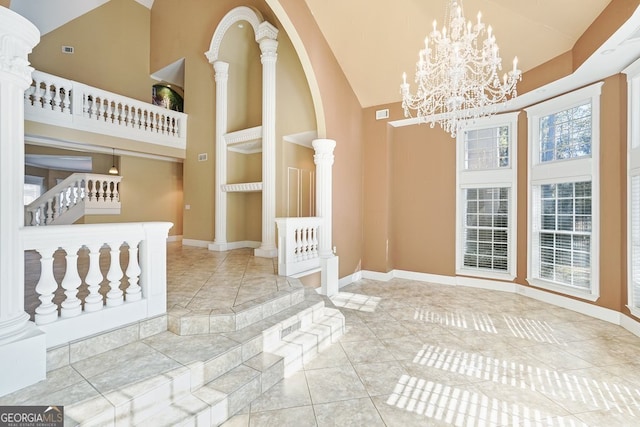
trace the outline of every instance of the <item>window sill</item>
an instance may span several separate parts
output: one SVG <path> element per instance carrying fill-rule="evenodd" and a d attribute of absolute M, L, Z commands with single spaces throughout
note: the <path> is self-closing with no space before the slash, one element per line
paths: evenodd
<path fill-rule="evenodd" d="M 492 271 L 488 271 L 473 269 L 456 269 L 456 275 L 468 277 L 473 277 L 487 279 L 492 279 L 511 282 L 515 279 L 516 276 L 509 273 L 501 273 Z"/>
<path fill-rule="evenodd" d="M 591 291 L 585 290 L 581 290 L 567 286 L 560 285 L 555 283 L 535 278 L 527 278 L 526 280 L 531 286 L 560 293 L 565 295 L 574 297 L 580 299 L 589 301 L 594 302 L 599 299 L 600 295 Z"/>

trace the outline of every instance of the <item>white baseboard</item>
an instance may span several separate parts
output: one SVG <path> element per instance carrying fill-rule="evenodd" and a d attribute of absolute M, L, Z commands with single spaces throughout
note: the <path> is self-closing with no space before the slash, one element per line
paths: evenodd
<path fill-rule="evenodd" d="M 341 288 L 348 285 L 349 284 L 362 279 L 363 278 L 362 273 L 362 271 L 358 271 L 350 275 L 346 276 L 339 280 L 338 284 L 339 288 Z"/>
<path fill-rule="evenodd" d="M 209 241 L 198 240 L 192 239 L 184 239 L 183 237 L 182 242 L 183 246 L 187 246 L 202 247 L 207 248 L 209 244 L 213 243 Z"/>
<path fill-rule="evenodd" d="M 383 281 L 388 281 L 394 278 L 399 278 L 426 282 L 443 285 L 463 286 L 514 293 L 577 312 L 597 319 L 602 320 L 621 326 L 635 335 L 640 337 L 640 322 L 635 319 L 617 311 L 545 291 L 540 289 L 509 282 L 460 276 L 450 276 L 395 270 L 385 273 L 364 270 L 360 272 L 362 278 Z M 346 280 L 355 276 L 355 274 L 341 279 L 341 288 L 347 285 Z M 342 285 L 343 280 L 346 284 Z"/>
<path fill-rule="evenodd" d="M 181 235 L 173 235 L 167 237 L 167 242 L 180 242 L 183 240 L 183 236 Z"/>

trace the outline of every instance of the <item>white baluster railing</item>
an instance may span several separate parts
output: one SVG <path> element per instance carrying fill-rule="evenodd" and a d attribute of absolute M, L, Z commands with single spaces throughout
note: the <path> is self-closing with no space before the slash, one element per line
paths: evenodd
<path fill-rule="evenodd" d="M 278 231 L 278 275 L 291 276 L 296 275 L 320 268 L 320 259 L 318 256 L 318 231 L 323 219 L 317 217 L 291 217 L 287 218 L 276 218 L 276 222 Z"/>
<path fill-rule="evenodd" d="M 21 237 L 25 251 L 35 251 L 41 255 L 41 271 L 35 290 L 41 303 L 35 310 L 35 323 L 47 333 L 47 347 L 54 346 L 165 313 L 166 309 L 166 239 L 172 224 L 167 222 L 66 225 L 54 227 L 26 227 L 21 230 Z M 58 283 L 54 275 L 54 253 L 59 250 L 65 251 L 66 257 L 62 280 Z M 100 268 L 100 248 L 104 249 L 102 257 L 110 257 L 108 269 Z M 57 302 L 56 292 L 64 292 L 64 300 Z M 85 271 L 88 263 L 88 271 L 83 278 L 79 271 Z M 120 263 L 128 259 L 123 270 Z M 100 293 L 101 283 L 104 289 Z"/>
<path fill-rule="evenodd" d="M 187 115 L 90 86 L 38 71 L 32 73 L 33 82 L 31 87 L 25 91 L 25 119 L 33 121 L 85 131 L 125 138 L 133 140 L 175 148 L 186 149 Z"/>
<path fill-rule="evenodd" d="M 121 176 L 81 173 L 74 173 L 34 201 L 25 208 L 25 224 L 33 226 L 51 225 L 56 222 L 66 224 L 72 223 L 84 214 L 115 214 L 120 213 L 120 186 Z M 78 210 L 69 220 L 63 222 L 60 217 L 74 209 Z"/>

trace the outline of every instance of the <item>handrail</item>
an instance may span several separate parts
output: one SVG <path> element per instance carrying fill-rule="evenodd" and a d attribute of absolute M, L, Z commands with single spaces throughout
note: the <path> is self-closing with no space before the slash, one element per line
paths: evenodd
<path fill-rule="evenodd" d="M 39 71 L 34 71 L 32 75 L 33 83 L 25 92 L 25 119 L 38 122 L 101 134 L 106 134 L 138 141 L 182 149 L 186 149 L 187 118 L 186 114 L 117 94 L 77 82 Z"/>

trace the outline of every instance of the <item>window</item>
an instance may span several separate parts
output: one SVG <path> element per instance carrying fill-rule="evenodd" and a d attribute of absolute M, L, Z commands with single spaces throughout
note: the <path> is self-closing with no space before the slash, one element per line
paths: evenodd
<path fill-rule="evenodd" d="M 628 88 L 628 161 L 627 228 L 628 235 L 627 260 L 628 267 L 627 286 L 628 291 L 627 300 L 627 305 L 634 316 L 640 317 L 640 121 L 638 117 L 640 113 L 640 59 L 623 71 L 627 74 Z"/>
<path fill-rule="evenodd" d="M 599 97 L 602 84 L 600 83 L 542 103 L 527 109 L 529 128 L 529 235 L 528 280 L 530 284 L 586 299 L 595 300 L 599 297 L 598 257 L 598 212 L 599 194 L 598 190 L 599 136 Z"/>
<path fill-rule="evenodd" d="M 28 205 L 37 199 L 42 194 L 43 188 L 44 178 L 30 175 L 25 175 L 24 180 L 23 202 L 25 206 Z"/>
<path fill-rule="evenodd" d="M 516 220 L 515 173 L 515 143 L 517 112 L 479 120 L 458 134 L 457 201 L 457 244 L 456 269 L 458 274 L 509 280 L 515 279 L 515 228 Z"/>

